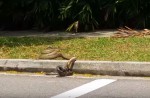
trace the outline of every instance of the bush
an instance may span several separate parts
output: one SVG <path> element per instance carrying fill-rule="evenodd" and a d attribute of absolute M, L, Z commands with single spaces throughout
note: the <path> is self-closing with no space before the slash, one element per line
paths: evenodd
<path fill-rule="evenodd" d="M 69 26 L 68 30 L 74 29 L 72 28 L 76 25 L 78 26 L 77 30 L 80 31 L 88 31 L 97 29 L 112 28 L 116 28 L 120 26 L 127 26 L 135 28 L 150 28 L 150 11 L 149 13 L 150 5 L 150 1 L 148 0 L 1 0 L 0 3 L 0 28 L 3 29 L 12 29 L 16 30 L 21 29 L 29 29 L 50 30 L 56 30 L 65 29 Z"/>

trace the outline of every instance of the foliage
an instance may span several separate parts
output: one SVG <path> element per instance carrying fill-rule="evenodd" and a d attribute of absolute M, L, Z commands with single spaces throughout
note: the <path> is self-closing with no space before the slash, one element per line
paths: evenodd
<path fill-rule="evenodd" d="M 65 29 L 68 27 L 72 27 L 68 29 L 73 29 L 73 23 L 77 21 L 79 22 L 79 26 L 78 31 L 88 31 L 97 29 L 102 28 L 116 28 L 121 26 L 125 26 L 125 25 L 133 28 L 150 28 L 150 11 L 149 13 L 150 5 L 150 0 L 0 0 L 0 28 L 3 29 L 31 29 L 50 30 L 61 29 Z"/>

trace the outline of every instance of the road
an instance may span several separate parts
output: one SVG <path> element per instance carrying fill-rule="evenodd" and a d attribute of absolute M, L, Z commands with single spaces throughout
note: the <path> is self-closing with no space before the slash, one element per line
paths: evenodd
<path fill-rule="evenodd" d="M 125 78 L 119 78 L 95 77 L 91 78 L 79 77 L 61 77 L 38 75 L 26 75 L 4 74 L 0 74 L 0 98 L 76 98 L 74 97 L 82 98 L 150 98 L 150 79 L 148 78 L 135 78 L 131 79 Z"/>

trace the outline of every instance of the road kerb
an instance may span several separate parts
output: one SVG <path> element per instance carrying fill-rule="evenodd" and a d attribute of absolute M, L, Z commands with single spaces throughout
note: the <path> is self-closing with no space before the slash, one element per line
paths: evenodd
<path fill-rule="evenodd" d="M 78 60 L 75 62 L 74 69 L 73 67 L 74 72 L 82 74 L 89 74 L 104 75 L 121 76 L 150 76 L 150 62 L 128 62 L 110 61 L 82 61 Z M 0 59 L 0 70 L 3 71 L 9 71 L 11 70 L 27 72 L 45 72 L 49 73 L 52 72 L 56 72 L 55 68 L 58 66 L 65 66 L 67 62 L 67 60 L 41 60 L 23 59 Z"/>

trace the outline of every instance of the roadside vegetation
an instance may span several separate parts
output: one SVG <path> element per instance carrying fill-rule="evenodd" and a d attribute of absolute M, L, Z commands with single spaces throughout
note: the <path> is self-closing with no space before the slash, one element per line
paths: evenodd
<path fill-rule="evenodd" d="M 33 30 L 52 31 L 67 30 L 73 32 L 79 32 L 92 31 L 104 29 L 115 29 L 121 27 L 127 26 L 136 29 L 143 29 L 147 28 L 147 31 L 150 27 L 150 0 L 0 0 L 0 30 Z M 59 38 L 27 37 L 18 38 L 16 37 L 0 37 L 0 59 L 6 59 L 10 58 L 19 59 L 37 59 L 41 52 L 43 50 L 49 46 L 60 48 L 63 53 L 70 56 L 75 56 L 79 58 L 77 59 L 84 60 L 100 60 L 123 61 L 150 61 L 150 38 L 137 37 L 121 38 L 71 38 L 67 39 Z"/>
<path fill-rule="evenodd" d="M 71 30 L 76 23 L 79 23 L 78 30 L 79 31 L 92 31 L 90 30 L 100 29 L 117 28 L 121 26 L 128 26 L 128 27 L 141 29 L 146 28 L 150 28 L 150 0 L 0 0 L 0 29 L 5 30 L 10 30 L 31 29 L 35 29 L 47 31 L 52 30 Z"/>
<path fill-rule="evenodd" d="M 61 38 L 53 38 L 33 37 L 23 37 L 19 38 L 15 37 L 0 37 L 0 59 L 6 59 L 4 58 L 10 59 L 8 58 L 15 59 L 38 59 L 38 55 L 39 56 L 41 51 L 49 46 L 60 48 L 64 54 L 71 56 L 75 56 L 80 60 L 96 60 L 115 61 L 150 61 L 150 38 L 137 37 L 121 38 L 71 38 L 67 39 Z"/>

